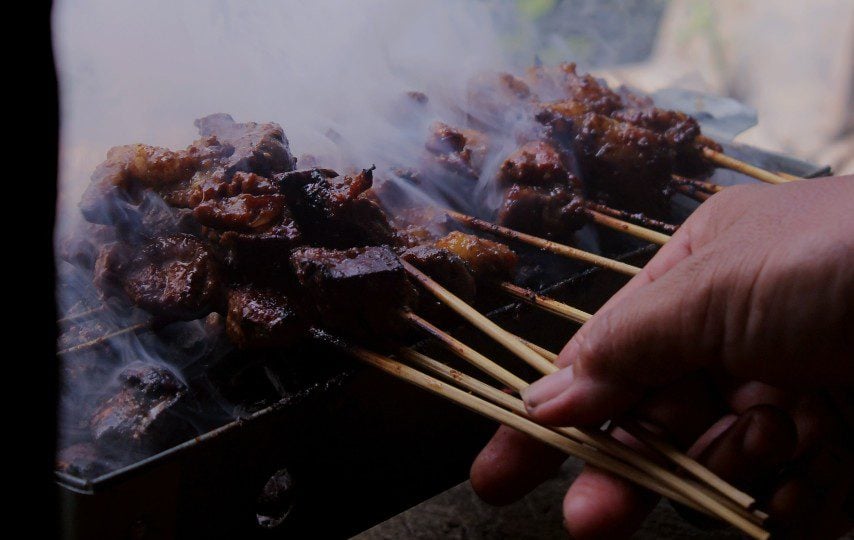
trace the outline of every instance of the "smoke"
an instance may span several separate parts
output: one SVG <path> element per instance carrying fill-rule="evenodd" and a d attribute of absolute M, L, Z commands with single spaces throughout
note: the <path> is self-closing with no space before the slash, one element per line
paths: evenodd
<path fill-rule="evenodd" d="M 61 88 L 62 127 L 60 225 L 67 226 L 77 215 L 75 206 L 92 170 L 111 146 L 137 142 L 181 148 L 196 137 L 192 120 L 214 112 L 227 112 L 239 121 L 274 121 L 282 124 L 296 154 L 307 153 L 339 159 L 347 164 L 404 161 L 423 149 L 424 129 L 431 118 L 408 119 L 408 129 L 401 131 L 399 119 L 409 114 L 403 102 L 407 91 L 422 91 L 429 97 L 432 117 L 453 118 L 453 103 L 461 103 L 469 77 L 479 72 L 511 69 L 499 23 L 508 19 L 500 4 L 478 1 L 363 0 L 356 2 L 317 0 L 306 2 L 217 1 L 187 4 L 158 0 L 143 2 L 119 2 L 111 0 L 60 1 L 55 7 L 55 40 Z"/>
<path fill-rule="evenodd" d="M 166 1 L 65 0 L 54 4 L 54 37 L 61 93 L 60 193 L 57 208 L 58 295 L 61 314 L 96 307 L 102 301 L 92 283 L 92 268 L 98 246 L 115 238 L 111 228 L 86 226 L 77 205 L 92 173 L 112 146 L 139 142 L 179 149 L 198 137 L 192 121 L 212 113 L 226 112 L 239 121 L 277 122 L 282 125 L 295 155 L 316 155 L 320 164 L 331 168 L 379 166 L 380 170 L 415 165 L 423 154 L 429 124 L 438 119 L 461 123 L 470 111 L 463 110 L 470 79 L 479 73 L 511 70 L 517 67 L 506 50 L 505 26 L 510 24 L 517 35 L 534 35 L 534 31 L 518 32 L 521 24 L 498 2 L 447 0 L 388 0 L 284 2 L 221 0 L 202 3 L 178 3 Z M 164 383 L 184 397 L 190 379 L 202 369 L 198 363 L 223 347 L 214 337 L 220 321 L 209 319 L 174 324 L 155 335 L 130 333 L 65 361 L 64 389 L 60 404 L 62 423 L 61 446 L 75 445 L 67 461 L 89 456 L 90 417 L 95 409 L 101 432 L 132 433 L 152 428 L 123 413 L 152 399 L 146 382 Z M 85 337 L 97 337 L 143 320 L 147 315 L 109 299 L 111 307 L 88 319 L 85 327 L 77 320 L 62 325 Z M 109 468 L 159 448 L 124 448 L 110 442 Z M 161 432 L 177 437 L 172 419 L 147 418 Z M 526 46 L 514 41 L 514 56 L 529 64 L 535 54 L 518 54 Z M 500 158 L 494 153 L 484 166 L 485 174 L 494 174 Z M 430 100 L 419 104 L 406 94 L 417 90 Z M 76 467 L 68 469 L 85 476 L 101 471 Z M 220 419 L 228 404 L 206 416 Z M 189 417 L 199 430 L 205 423 Z M 497 140 L 501 152 L 510 147 Z"/>

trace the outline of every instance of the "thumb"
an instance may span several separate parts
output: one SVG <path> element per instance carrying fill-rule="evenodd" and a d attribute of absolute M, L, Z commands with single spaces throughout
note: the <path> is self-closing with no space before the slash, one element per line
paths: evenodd
<path fill-rule="evenodd" d="M 666 273 L 623 296 L 600 311 L 578 331 L 561 353 L 561 363 L 568 366 L 536 382 L 521 392 L 529 412 L 539 421 L 549 424 L 570 425 L 596 424 L 618 415 L 642 398 L 649 389 L 664 385 L 711 363 L 716 356 L 715 349 L 722 327 L 727 299 L 715 297 L 707 279 L 700 277 L 710 271 L 703 255 L 693 254 L 680 261 Z"/>

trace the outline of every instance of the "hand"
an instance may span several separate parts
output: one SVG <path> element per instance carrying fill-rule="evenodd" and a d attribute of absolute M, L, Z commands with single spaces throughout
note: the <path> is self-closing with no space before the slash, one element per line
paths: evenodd
<path fill-rule="evenodd" d="M 598 426 L 607 419 L 630 415 L 663 434 L 730 482 L 759 496 L 779 530 L 795 537 L 835 537 L 854 524 L 854 398 L 854 186 L 854 177 L 839 177 L 772 186 L 729 187 L 701 206 L 639 274 L 601 308 L 564 348 L 557 363 L 564 369 L 533 384 L 521 393 L 531 415 L 545 424 Z M 636 529 L 657 501 L 651 494 L 588 465 L 566 493 L 563 509 L 566 528 L 574 538 L 626 536 Z M 554 473 L 564 457 L 515 431 L 502 427 L 472 465 L 471 478 L 475 490 L 487 501 L 499 504 L 515 500 Z M 618 428 L 613 435 L 632 445 L 639 444 Z"/>

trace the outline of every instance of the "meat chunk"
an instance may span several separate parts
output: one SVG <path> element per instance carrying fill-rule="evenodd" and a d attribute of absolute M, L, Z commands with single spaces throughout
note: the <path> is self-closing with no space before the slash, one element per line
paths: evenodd
<path fill-rule="evenodd" d="M 575 177 L 569 170 L 564 158 L 554 146 L 544 141 L 533 141 L 523 145 L 506 159 L 501 166 L 498 175 L 499 184 L 506 187 L 516 184 L 521 184 L 531 186 L 548 186 L 556 184 L 563 184 L 574 185 L 580 189 L 580 184 Z"/>
<path fill-rule="evenodd" d="M 111 244 L 103 249 L 96 264 L 96 284 L 108 295 L 113 295 L 119 287 L 134 304 L 165 320 L 191 320 L 203 316 L 218 303 L 222 286 L 219 268 L 209 248 L 201 241 L 189 235 L 174 235 L 157 239 L 146 245 L 138 252 L 123 244 Z"/>
<path fill-rule="evenodd" d="M 202 136 L 215 136 L 220 142 L 233 148 L 233 152 L 219 162 L 229 176 L 238 171 L 252 172 L 264 176 L 293 170 L 296 162 L 289 148 L 289 142 L 280 125 L 273 123 L 258 123 L 254 122 L 236 123 L 229 114 L 219 113 L 196 120 L 195 124 Z"/>
<path fill-rule="evenodd" d="M 284 347 L 293 344 L 304 336 L 308 326 L 305 315 L 298 307 L 298 303 L 287 297 L 283 292 L 247 285 L 230 290 L 228 294 L 228 309 L 226 321 L 226 329 L 229 339 L 240 348 Z"/>
<path fill-rule="evenodd" d="M 297 249 L 291 254 L 291 261 L 298 280 L 315 304 L 322 324 L 331 329 L 344 332 L 357 338 L 376 339 L 389 335 L 398 335 L 401 331 L 398 312 L 411 306 L 416 298 L 416 293 L 396 255 L 389 248 L 379 247 L 354 248 L 343 250 L 310 247 Z"/>
<path fill-rule="evenodd" d="M 623 107 L 622 97 L 612 90 L 602 81 L 588 74 L 578 75 L 575 63 L 565 63 L 555 67 L 548 67 L 540 66 L 529 69 L 526 75 L 527 82 L 543 99 L 554 100 L 570 100 L 578 102 L 584 106 L 585 111 L 607 115 Z"/>
<path fill-rule="evenodd" d="M 96 409 L 88 422 L 94 441 L 100 446 L 152 451 L 162 450 L 191 436 L 195 431 L 183 417 L 175 412 L 187 392 L 186 386 L 168 369 L 148 364 L 136 363 L 125 368 L 118 376 L 117 387 Z"/>
<path fill-rule="evenodd" d="M 269 195 L 254 195 L 242 193 L 236 196 L 204 201 L 195 207 L 194 215 L 201 224 L 218 230 L 229 230 L 243 232 L 256 232 L 265 230 L 281 222 L 286 211 L 285 197 L 279 194 Z"/>
<path fill-rule="evenodd" d="M 503 280 L 512 278 L 515 269 L 518 263 L 518 257 L 507 245 L 460 232 L 454 231 L 434 243 L 435 247 L 447 250 L 456 255 L 466 262 L 476 281 L 487 280 Z"/>
<path fill-rule="evenodd" d="M 406 249 L 401 255 L 401 258 L 424 272 L 454 294 L 467 302 L 473 301 L 476 293 L 476 286 L 474 278 L 466 263 L 460 257 L 446 249 L 434 247 L 429 245 L 420 245 Z"/>
<path fill-rule="evenodd" d="M 639 211 L 659 216 L 666 215 L 670 193 L 669 187 L 673 154 L 664 137 L 648 129 L 615 120 L 605 115 L 587 112 L 581 103 L 572 101 L 544 104 L 537 118 L 551 127 L 553 138 L 572 149 L 580 167 L 587 194 L 631 211 Z"/>
<path fill-rule="evenodd" d="M 556 184 L 549 187 L 538 187 L 516 184 L 507 189 L 498 212 L 497 221 L 500 225 L 523 232 L 562 241 L 570 238 L 574 232 L 582 227 L 588 221 L 583 199 L 564 185 Z"/>
<path fill-rule="evenodd" d="M 366 192 L 372 185 L 373 180 L 372 169 L 366 169 L 357 174 L 339 178 L 335 172 L 321 169 L 279 174 L 275 179 L 281 190 L 288 199 L 297 221 L 306 235 L 307 243 L 336 248 L 344 248 L 356 245 L 379 245 L 396 243 L 395 235 L 387 217 L 379 206 Z"/>
<path fill-rule="evenodd" d="M 404 209 L 395 214 L 393 223 L 399 243 L 402 247 L 407 248 L 427 244 L 444 235 L 450 230 L 451 221 L 446 212 L 438 208 L 430 206 L 418 206 Z"/>
<path fill-rule="evenodd" d="M 139 205 L 145 190 L 153 191 L 166 200 L 174 199 L 179 202 L 185 198 L 183 194 L 195 172 L 210 166 L 218 159 L 231 153 L 233 148 L 219 143 L 216 138 L 205 137 L 179 153 L 164 148 L 140 144 L 115 147 L 108 152 L 106 160 L 97 167 L 86 190 L 81 198 L 80 207 L 85 218 L 90 222 L 115 225 L 129 220 L 128 212 L 134 212 L 134 207 Z"/>
<path fill-rule="evenodd" d="M 458 129 L 441 122 L 437 122 L 431 126 L 431 134 L 426 144 L 426 148 L 435 156 L 440 165 L 453 172 L 472 179 L 477 179 L 481 173 L 490 149 L 489 137 L 484 133 L 471 129 Z"/>

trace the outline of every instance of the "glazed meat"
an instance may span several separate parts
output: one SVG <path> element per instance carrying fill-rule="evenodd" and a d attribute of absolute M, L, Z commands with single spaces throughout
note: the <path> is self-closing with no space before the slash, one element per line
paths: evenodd
<path fill-rule="evenodd" d="M 114 225 L 132 220 L 127 214 L 141 211 L 135 208 L 140 204 L 144 190 L 157 193 L 165 200 L 183 201 L 183 194 L 195 172 L 211 166 L 217 159 L 227 155 L 233 150 L 230 146 L 222 145 L 215 137 L 204 137 L 183 151 L 176 152 L 163 148 L 140 144 L 115 147 L 108 152 L 106 160 L 95 169 L 89 185 L 81 198 L 80 209 L 89 222 Z"/>
<path fill-rule="evenodd" d="M 501 166 L 498 175 L 499 184 L 504 187 L 508 187 L 514 184 L 521 184 L 529 186 L 550 186 L 556 184 L 566 184 L 581 187 L 574 175 L 569 171 L 564 158 L 552 144 L 544 141 L 532 141 L 522 146 L 507 158 Z"/>
<path fill-rule="evenodd" d="M 441 122 L 437 122 L 431 126 L 431 134 L 425 147 L 434 155 L 439 164 L 454 173 L 476 180 L 480 175 L 490 149 L 489 138 L 485 133 L 471 129 L 458 129 Z"/>
<path fill-rule="evenodd" d="M 606 115 L 623 107 L 623 103 L 620 95 L 613 91 L 603 82 L 588 74 L 578 75 L 575 63 L 565 63 L 555 67 L 536 67 L 529 69 L 526 75 L 527 82 L 542 99 L 553 100 L 563 100 L 567 99 L 581 103 L 586 111 Z"/>
<path fill-rule="evenodd" d="M 226 329 L 229 339 L 240 348 L 280 347 L 290 345 L 303 338 L 308 327 L 306 316 L 295 302 L 280 291 L 247 285 L 230 290 L 228 294 L 228 308 L 226 320 Z"/>
<path fill-rule="evenodd" d="M 395 253 L 384 247 L 353 248 L 344 250 L 311 247 L 296 249 L 291 256 L 291 263 L 299 281 L 316 306 L 321 323 L 328 328 L 346 333 L 354 337 L 376 339 L 390 334 L 394 335 L 400 333 L 398 312 L 411 306 L 416 298 L 416 293 Z"/>
<path fill-rule="evenodd" d="M 581 169 L 587 194 L 627 210 L 643 212 L 658 216 L 665 215 L 669 206 L 669 187 L 673 157 L 672 152 L 663 136 L 647 129 L 615 120 L 604 115 L 586 112 L 582 104 L 574 100 L 545 104 L 538 116 L 539 120 L 549 125 L 555 138 L 572 149 Z"/>
<path fill-rule="evenodd" d="M 95 442 L 100 446 L 155 451 L 166 448 L 193 435 L 195 431 L 182 416 L 175 412 L 187 390 L 184 384 L 168 369 L 159 366 L 137 363 L 125 368 L 118 376 L 117 389 L 99 405 L 88 422 Z"/>
<path fill-rule="evenodd" d="M 365 193 L 372 185 L 373 180 L 372 169 L 363 170 L 359 173 L 340 178 L 332 171 L 320 168 L 277 175 L 275 180 L 288 200 L 299 224 L 306 235 L 307 243 L 336 248 L 343 248 L 362 245 L 396 244 L 395 234 L 385 214 L 376 202 Z"/>
<path fill-rule="evenodd" d="M 220 142 L 233 148 L 233 152 L 219 163 L 229 175 L 239 171 L 251 172 L 264 176 L 293 170 L 296 162 L 289 148 L 289 143 L 281 127 L 274 123 L 258 123 L 254 122 L 238 123 L 228 114 L 218 113 L 196 120 L 195 124 L 202 136 L 215 136 Z"/>
<path fill-rule="evenodd" d="M 200 240 L 192 236 L 183 234 L 155 239 L 138 251 L 121 244 L 105 246 L 96 263 L 96 283 L 107 296 L 114 295 L 119 287 L 135 305 L 161 318 L 168 320 L 191 320 L 203 316 L 218 303 L 222 285 L 219 268 L 210 249 Z"/>
<path fill-rule="evenodd" d="M 424 272 L 454 294 L 467 302 L 473 301 L 476 293 L 476 286 L 474 278 L 465 261 L 455 254 L 446 249 L 427 245 L 419 245 L 405 250 L 401 255 L 402 259 Z"/>
<path fill-rule="evenodd" d="M 461 258 L 469 267 L 476 281 L 487 280 L 502 280 L 511 279 L 518 263 L 518 256 L 506 245 L 460 232 L 454 231 L 434 243 L 435 247 L 447 250 Z"/>
<path fill-rule="evenodd" d="M 566 186 L 558 184 L 547 187 L 536 187 L 516 184 L 506 190 L 497 215 L 498 224 L 523 232 L 561 241 L 569 239 L 575 231 L 583 227 L 587 220 L 587 215 L 583 199 Z"/>

